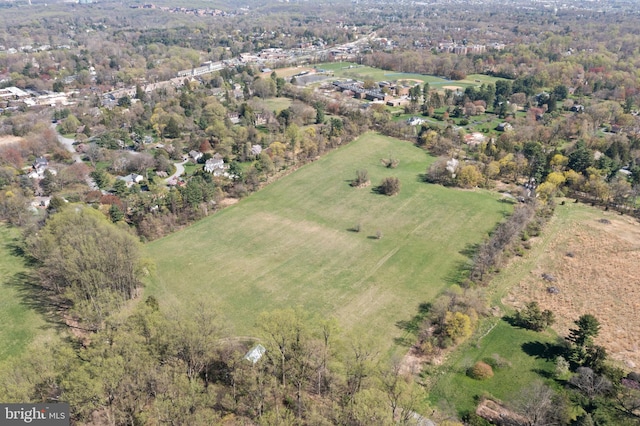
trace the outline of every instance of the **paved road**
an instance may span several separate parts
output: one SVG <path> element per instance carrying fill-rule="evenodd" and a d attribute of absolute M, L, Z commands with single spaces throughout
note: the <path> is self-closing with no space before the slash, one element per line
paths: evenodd
<path fill-rule="evenodd" d="M 164 180 L 165 184 L 169 184 L 170 181 L 177 178 L 185 173 L 184 163 L 185 164 L 190 160 L 184 160 L 183 162 L 179 163 L 173 163 L 176 168 L 176 172 Z"/>
<path fill-rule="evenodd" d="M 51 128 L 55 131 L 59 142 L 64 146 L 67 151 L 71 152 L 75 163 L 83 163 L 82 159 L 80 154 L 76 152 L 74 145 L 73 147 L 74 140 L 65 137 L 59 134 L 56 129 L 56 124 L 51 124 Z M 89 187 L 93 190 L 99 190 L 99 189 L 94 180 L 88 175 L 87 175 L 85 179 Z"/>
<path fill-rule="evenodd" d="M 73 160 L 77 163 L 82 163 L 82 159 L 80 155 L 76 151 L 73 145 L 75 141 L 72 139 L 66 138 L 58 133 L 56 128 L 56 124 L 52 123 L 51 127 L 56 133 L 59 142 L 64 146 L 66 150 L 72 153 Z"/>

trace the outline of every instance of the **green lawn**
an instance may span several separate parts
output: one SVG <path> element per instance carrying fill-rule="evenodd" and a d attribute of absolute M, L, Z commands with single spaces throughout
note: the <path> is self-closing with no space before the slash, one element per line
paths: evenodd
<path fill-rule="evenodd" d="M 219 308 L 234 327 L 237 334 L 253 334 L 256 315 L 261 311 L 290 306 L 300 306 L 318 316 L 336 316 L 343 330 L 366 336 L 384 338 L 383 346 L 388 349 L 401 332 L 395 325 L 397 321 L 410 319 L 416 312 L 419 304 L 432 299 L 450 284 L 452 271 L 467 259 L 460 253 L 469 244 L 479 242 L 511 206 L 497 201 L 497 195 L 482 191 L 460 191 L 423 183 L 420 177 L 432 159 L 412 144 L 373 134 L 366 134 L 354 142 L 301 169 L 232 206 L 179 232 L 147 245 L 147 255 L 156 262 L 156 271 L 148 282 L 147 293 L 157 295 L 161 303 L 186 307 L 193 301 L 208 303 Z M 398 176 L 403 186 L 399 195 L 392 197 L 375 194 L 371 188 L 353 189 L 349 184 L 357 169 L 367 169 L 374 186 L 387 176 Z M 387 169 L 379 163 L 384 156 L 401 160 L 398 169 Z M 349 230 L 359 223 L 360 233 Z M 383 239 L 375 239 L 376 231 L 382 232 Z"/>
<path fill-rule="evenodd" d="M 275 111 L 276 114 L 283 110 L 288 108 L 291 104 L 291 99 L 283 97 L 278 98 L 277 97 L 266 99 L 262 101 L 270 111 Z"/>
<path fill-rule="evenodd" d="M 190 161 L 185 164 L 184 163 L 185 175 L 188 176 L 192 176 L 196 171 L 204 169 L 202 164 L 197 164 Z"/>
<path fill-rule="evenodd" d="M 316 65 L 315 68 L 320 69 L 327 71 L 338 71 L 347 68 L 360 67 L 362 66 L 352 62 L 331 62 L 329 63 L 324 63 Z"/>
<path fill-rule="evenodd" d="M 495 77 L 482 74 L 470 74 L 464 79 L 458 82 L 476 85 L 487 84 L 492 83 L 490 84 L 495 84 L 496 81 L 502 79 L 502 78 Z"/>
<path fill-rule="evenodd" d="M 430 85 L 440 85 L 455 84 L 456 82 L 434 76 L 414 73 L 405 73 L 392 71 L 366 66 L 358 65 L 354 63 L 343 62 L 333 63 L 319 64 L 315 67 L 319 69 L 334 71 L 334 75 L 338 78 L 352 78 L 362 80 L 370 79 L 376 81 L 380 81 L 389 80 L 393 81 L 402 80 L 418 80 L 422 82 L 429 82 Z"/>
<path fill-rule="evenodd" d="M 447 405 L 455 408 L 459 415 L 475 410 L 478 396 L 491 396 L 506 402 L 514 400 L 520 391 L 532 382 L 554 373 L 555 363 L 536 354 L 544 344 L 552 344 L 557 340 L 552 332 L 539 333 L 514 327 L 503 320 L 492 319 L 486 323 L 485 327 L 496 325 L 488 334 L 481 339 L 476 338 L 456 350 L 454 354 L 448 358 L 444 365 L 432 371 L 438 373 L 434 376 L 436 381 L 429 394 L 431 402 L 436 406 L 446 400 Z M 506 367 L 494 368 L 495 375 L 489 379 L 480 381 L 467 377 L 466 370 L 477 361 L 483 360 L 493 363 L 494 353 L 507 363 Z"/>
<path fill-rule="evenodd" d="M 28 270 L 23 259 L 16 251 L 19 244 L 20 231 L 5 225 L 0 225 L 0 292 L 2 296 L 0 300 L 0 345 L 0 363 L 13 356 L 18 356 L 23 353 L 28 345 L 38 336 L 46 336 L 50 334 L 45 329 L 47 325 L 42 316 L 29 306 L 34 302 L 29 299 L 28 294 L 21 290 L 25 285 L 23 274 Z"/>
<path fill-rule="evenodd" d="M 399 81 L 406 80 L 410 83 L 419 81 L 423 83 L 429 82 L 431 88 L 443 90 L 445 86 L 457 86 L 463 89 L 470 86 L 474 86 L 478 87 L 484 83 L 494 83 L 500 78 L 479 74 L 474 74 L 468 75 L 464 80 L 451 80 L 435 76 L 413 73 L 407 73 L 384 70 L 349 62 L 338 62 L 336 63 L 328 63 L 318 64 L 315 68 L 329 71 L 333 71 L 336 78 L 350 78 L 360 80 L 389 81 Z"/>

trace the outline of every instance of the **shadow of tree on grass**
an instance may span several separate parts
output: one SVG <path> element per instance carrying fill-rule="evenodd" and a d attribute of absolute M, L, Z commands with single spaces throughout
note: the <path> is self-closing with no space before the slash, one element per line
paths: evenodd
<path fill-rule="evenodd" d="M 5 282 L 7 286 L 15 289 L 21 303 L 25 306 L 41 315 L 45 320 L 49 326 L 54 326 L 60 328 L 66 328 L 67 326 L 60 316 L 60 311 L 68 309 L 68 306 L 61 301 L 52 290 L 46 288 L 39 284 L 39 279 L 35 273 L 24 272 L 20 272 L 8 278 Z"/>
<path fill-rule="evenodd" d="M 400 320 L 396 322 L 395 326 L 410 335 L 405 337 L 398 337 L 394 339 L 394 342 L 399 345 L 408 347 L 414 344 L 414 340 L 410 336 L 417 336 L 420 331 L 421 325 L 429 313 L 432 307 L 431 303 L 421 303 L 418 307 L 418 313 L 409 320 Z"/>
<path fill-rule="evenodd" d="M 535 341 L 533 342 L 526 342 L 522 344 L 522 348 L 525 353 L 538 359 L 544 359 L 548 361 L 553 361 L 559 356 L 565 353 L 564 347 L 556 343 L 552 343 Z"/>

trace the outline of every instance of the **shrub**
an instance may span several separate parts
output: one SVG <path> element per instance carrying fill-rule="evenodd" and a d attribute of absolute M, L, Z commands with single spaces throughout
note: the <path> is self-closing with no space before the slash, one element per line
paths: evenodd
<path fill-rule="evenodd" d="M 461 168 L 456 179 L 458 185 L 464 188 L 471 188 L 475 187 L 479 185 L 483 182 L 484 178 L 481 172 L 474 164 L 469 164 Z"/>
<path fill-rule="evenodd" d="M 494 353 L 489 359 L 485 360 L 486 362 L 494 368 L 498 369 L 503 368 L 508 368 L 512 366 L 511 362 L 497 354 L 498 353 Z"/>
<path fill-rule="evenodd" d="M 477 361 L 472 367 L 468 369 L 467 374 L 468 376 L 477 380 L 485 380 L 490 378 L 494 375 L 492 367 L 486 363 L 482 361 Z"/>
<path fill-rule="evenodd" d="M 541 311 L 536 301 L 533 301 L 526 304 L 522 310 L 515 312 L 514 321 L 518 326 L 536 331 L 541 331 L 552 325 L 556 321 L 553 314 L 550 310 Z"/>
<path fill-rule="evenodd" d="M 368 171 L 365 169 L 361 170 L 357 170 L 356 173 L 356 178 L 352 181 L 351 185 L 354 187 L 363 187 L 368 185 L 370 181 L 369 180 Z"/>
<path fill-rule="evenodd" d="M 400 190 L 400 180 L 396 177 L 388 177 L 383 180 L 378 189 L 380 193 L 390 196 L 398 194 Z"/>
<path fill-rule="evenodd" d="M 555 361 L 555 374 L 556 378 L 561 379 L 566 378 L 570 371 L 570 364 L 564 357 L 560 356 L 558 356 Z"/>
<path fill-rule="evenodd" d="M 633 372 L 629 372 L 627 376 L 627 379 L 640 383 L 640 373 Z"/>
<path fill-rule="evenodd" d="M 460 312 L 453 312 L 447 311 L 445 315 L 444 328 L 447 335 L 455 342 L 461 341 L 469 337 L 472 332 L 471 320 L 469 316 Z"/>
<path fill-rule="evenodd" d="M 388 159 L 381 159 L 381 162 L 385 167 L 390 168 L 396 168 L 399 164 L 399 160 L 397 159 L 390 158 Z"/>

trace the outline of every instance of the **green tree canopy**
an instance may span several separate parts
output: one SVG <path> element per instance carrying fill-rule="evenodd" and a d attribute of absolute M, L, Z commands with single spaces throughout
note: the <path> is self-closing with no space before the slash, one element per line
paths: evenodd
<path fill-rule="evenodd" d="M 584 346 L 590 344 L 593 337 L 598 335 L 600 328 L 600 324 L 596 317 L 590 314 L 585 314 L 575 321 L 577 328 L 575 329 L 571 329 L 568 339 L 570 341 L 578 346 Z"/>
<path fill-rule="evenodd" d="M 74 313 L 91 328 L 99 328 L 101 322 L 116 308 L 126 300 L 134 297 L 137 288 L 141 286 L 142 264 L 138 242 L 132 235 L 109 222 L 103 214 L 93 209 L 74 206 L 53 215 L 41 230 L 27 238 L 27 251 L 39 264 L 39 274 L 43 285 L 51 289 L 58 299 L 70 304 Z"/>

